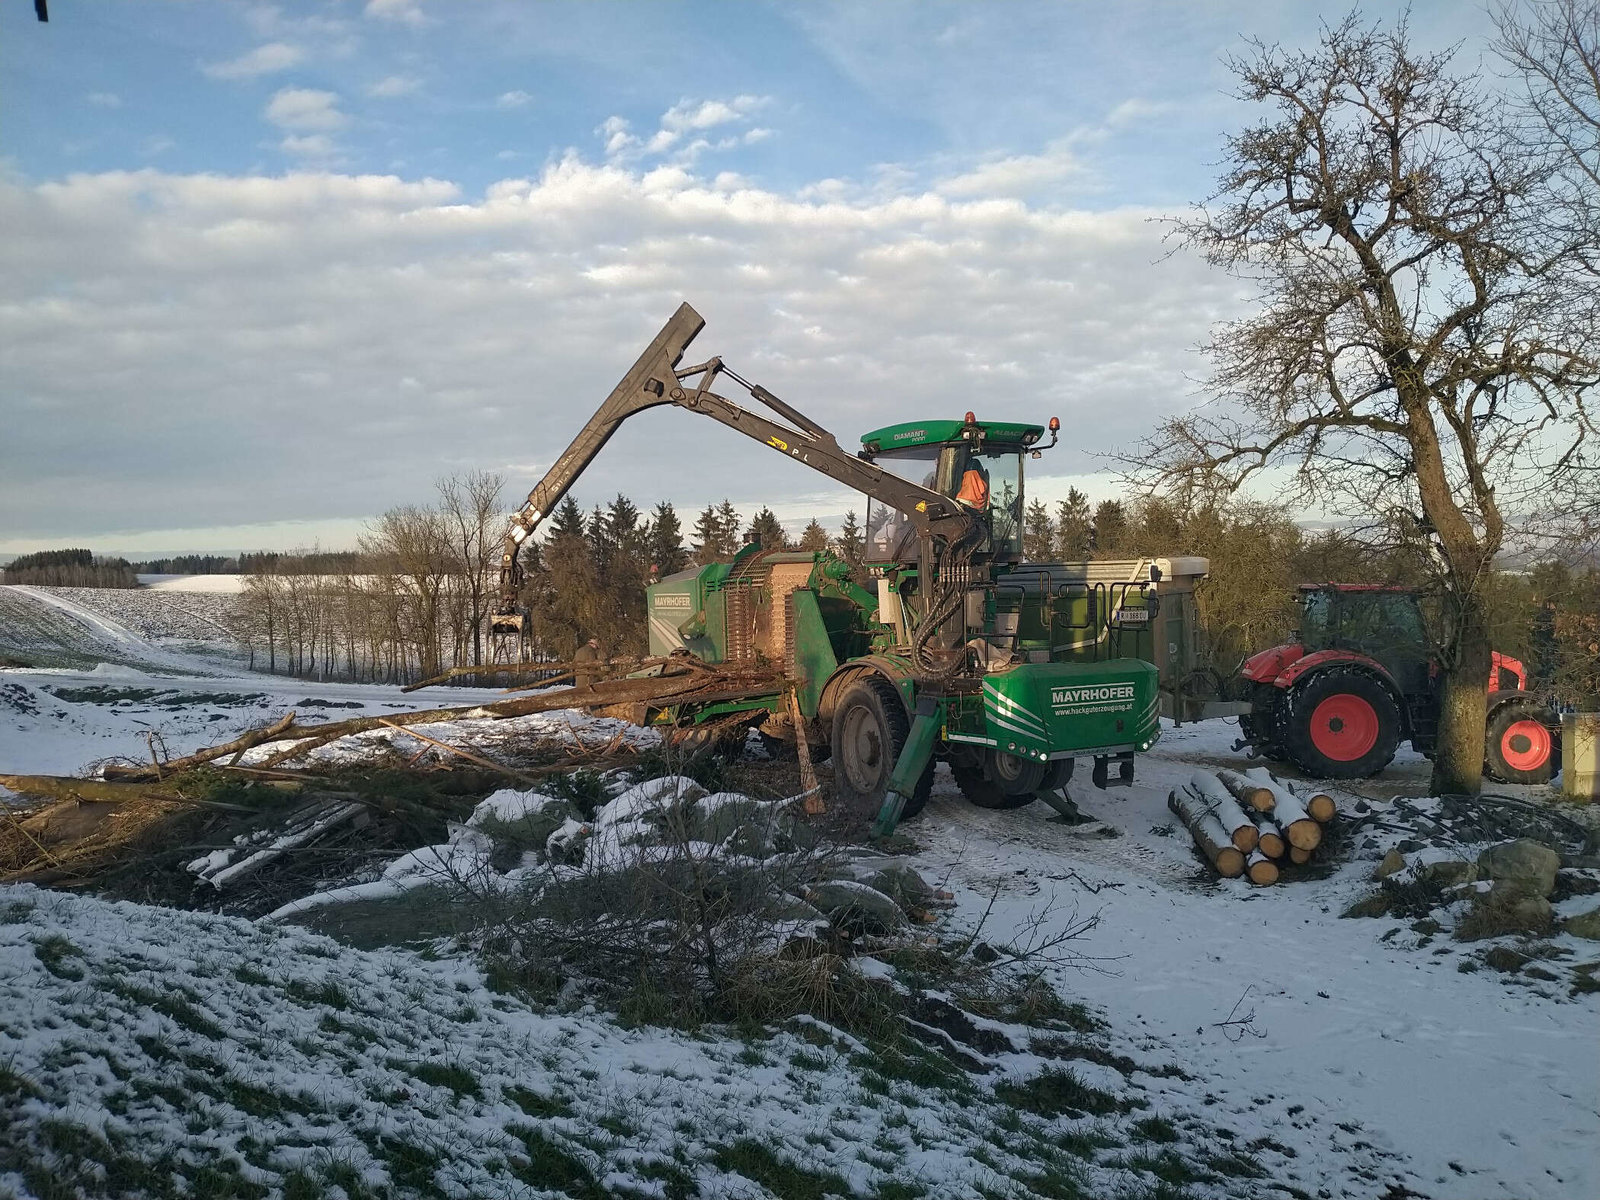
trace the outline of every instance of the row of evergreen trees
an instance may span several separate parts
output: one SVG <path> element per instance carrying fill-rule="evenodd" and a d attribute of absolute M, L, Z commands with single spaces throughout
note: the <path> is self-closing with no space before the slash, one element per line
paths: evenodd
<path fill-rule="evenodd" d="M 69 587 L 134 588 L 138 586 L 137 571 L 126 559 L 97 557 L 88 549 L 70 548 L 31 553 L 14 559 L 0 573 L 0 582 L 7 584 L 22 584 Z"/>
<path fill-rule="evenodd" d="M 646 513 L 621 493 L 608 504 L 586 511 L 571 495 L 562 501 L 545 527 L 545 540 L 524 547 L 524 568 L 528 582 L 523 598 L 533 614 L 538 651 L 564 659 L 590 637 L 598 638 L 609 654 L 642 654 L 646 648 L 643 593 L 648 584 L 692 566 L 731 559 L 743 545 L 756 544 L 765 549 L 834 550 L 850 561 L 859 562 L 865 540 L 855 512 L 847 513 L 842 532 L 834 538 L 813 518 L 797 539 L 790 537 L 770 508 L 764 507 L 747 521 L 727 499 L 700 512 L 687 540 L 676 508 L 665 500 Z"/>

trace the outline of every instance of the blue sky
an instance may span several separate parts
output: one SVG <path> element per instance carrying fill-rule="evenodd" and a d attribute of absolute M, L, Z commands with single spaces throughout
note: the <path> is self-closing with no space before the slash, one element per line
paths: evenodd
<path fill-rule="evenodd" d="M 1248 36 L 1308 44 L 1321 18 L 1315 5 L 1230 2 L 1095 4 L 444 3 L 439 0 L 274 5 L 56 0 L 46 26 L 22 3 L 0 5 L 0 464 L 0 553 L 74 541 L 135 552 L 348 542 L 382 508 L 426 499 L 436 476 L 476 468 L 499 471 L 518 500 L 681 298 L 709 319 L 696 352 L 717 353 L 848 436 L 897 419 L 976 408 L 1039 419 L 1058 411 L 1069 431 L 1037 485 L 1047 498 L 1075 481 L 1106 489 L 1099 455 L 1127 444 L 1163 412 L 1199 401 L 1197 345 L 1213 322 L 1241 310 L 1236 287 L 1191 259 L 1165 256 L 1158 218 L 1206 195 L 1224 132 L 1245 120 L 1220 59 Z M 641 502 L 771 504 L 790 523 L 842 514 L 852 498 L 674 413 L 652 413 L 618 437 L 576 492 L 588 504 L 625 489 Z M 1438 48 L 1460 41 L 1463 66 L 1476 70 L 1488 19 L 1475 4 L 1415 5 L 1415 40 Z"/>

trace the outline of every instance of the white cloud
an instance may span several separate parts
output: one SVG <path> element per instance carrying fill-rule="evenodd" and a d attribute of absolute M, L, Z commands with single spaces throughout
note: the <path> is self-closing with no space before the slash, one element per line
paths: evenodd
<path fill-rule="evenodd" d="M 282 139 L 278 147 L 285 153 L 302 159 L 319 160 L 327 160 L 336 157 L 339 151 L 337 144 L 327 134 L 291 135 Z"/>
<path fill-rule="evenodd" d="M 299 46 L 282 42 L 273 42 L 259 46 L 237 58 L 223 62 L 203 64 L 201 69 L 204 74 L 215 79 L 234 80 L 255 78 L 289 69 L 305 60 L 305 50 Z"/>
<path fill-rule="evenodd" d="M 742 94 L 727 100 L 703 100 L 683 99 L 663 113 L 657 130 L 646 140 L 632 133 L 630 123 L 620 116 L 611 116 L 597 130 L 605 139 L 605 153 L 615 159 L 634 157 L 639 154 L 659 155 L 673 149 L 679 163 L 691 163 L 706 149 L 724 150 L 761 141 L 772 135 L 770 128 L 752 128 L 739 135 L 722 137 L 714 141 L 705 137 L 686 138 L 729 124 L 748 123 L 752 115 L 770 104 L 770 97 Z"/>
<path fill-rule="evenodd" d="M 530 93 L 520 90 L 511 90 L 498 95 L 496 102 L 497 107 L 508 109 L 524 107 L 533 101 L 534 97 Z"/>
<path fill-rule="evenodd" d="M 1058 191 L 1064 185 L 1086 173 L 1084 168 L 1066 147 L 1058 142 L 1041 154 L 1012 156 L 990 160 L 939 182 L 936 189 L 942 194 L 955 197 L 1002 196 L 1013 197 L 1030 197 L 1042 191 Z"/>
<path fill-rule="evenodd" d="M 639 140 L 631 132 L 630 122 L 620 116 L 612 115 L 595 131 L 605 137 L 604 150 L 608 157 L 614 157 L 622 154 L 637 146 Z"/>
<path fill-rule="evenodd" d="M 1174 107 L 1171 103 L 1153 101 L 1137 98 L 1131 98 L 1116 105 L 1107 116 L 1106 125 L 1114 130 L 1121 130 L 1171 112 Z"/>
<path fill-rule="evenodd" d="M 417 27 L 426 23 L 427 19 L 423 13 L 419 0 L 367 0 L 364 10 L 364 15 L 371 18 L 391 21 Z"/>
<path fill-rule="evenodd" d="M 369 97 L 383 99 L 397 98 L 415 93 L 420 87 L 420 81 L 413 77 L 400 75 L 391 75 L 369 86 L 365 92 Z"/>
<path fill-rule="evenodd" d="M 0 175 L 0 328 L 7 355 L 6 437 L 0 440 L 0 509 L 14 538 L 106 533 L 108 513 L 125 529 L 174 529 L 194 525 L 356 517 L 421 498 L 440 473 L 520 463 L 506 494 L 521 494 L 611 387 L 681 299 L 696 304 L 709 323 L 690 354 L 719 355 L 848 439 L 889 421 L 975 409 L 1007 416 L 1062 416 L 1076 436 L 1030 469 L 1030 478 L 1094 469 L 1085 452 L 1125 446 L 1192 394 L 1190 348 L 1238 304 L 1232 284 L 1189 256 L 1166 257 L 1148 210 L 1089 212 L 997 194 L 958 198 L 913 185 L 770 190 L 733 176 L 703 177 L 678 164 L 634 169 L 567 156 L 531 179 L 508 179 L 471 198 L 449 182 L 300 170 L 276 178 L 110 171 L 34 185 Z M 747 510 L 818 494 L 819 478 L 687 413 L 657 411 L 624 426 L 577 489 L 581 503 L 625 490 L 642 503 L 669 496 L 689 512 L 727 494 Z M 840 512 L 860 499 L 831 493 L 811 511 Z M 312 129 L 297 151 L 333 148 Z"/>
<path fill-rule="evenodd" d="M 288 130 L 331 130 L 347 125 L 348 117 L 338 109 L 339 98 L 336 93 L 314 89 L 284 88 L 275 93 L 264 111 L 264 117 L 270 122 Z"/>
<path fill-rule="evenodd" d="M 85 97 L 85 101 L 92 106 L 106 108 L 118 108 L 122 106 L 122 99 L 115 93 L 100 91 L 88 93 Z"/>

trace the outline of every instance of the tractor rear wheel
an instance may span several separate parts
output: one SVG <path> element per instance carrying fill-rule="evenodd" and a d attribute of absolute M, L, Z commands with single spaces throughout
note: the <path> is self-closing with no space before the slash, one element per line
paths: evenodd
<path fill-rule="evenodd" d="M 865 675 L 847 684 L 835 708 L 832 732 L 832 752 L 835 798 L 853 812 L 868 819 L 875 816 L 887 791 L 896 762 L 909 734 L 910 724 L 898 692 L 884 679 L 875 675 Z M 932 757 L 901 812 L 902 821 L 920 814 L 930 793 L 936 764 Z"/>
<path fill-rule="evenodd" d="M 979 754 L 951 755 L 951 770 L 963 795 L 976 806 L 991 809 L 1014 809 L 1030 804 L 1043 783 L 1048 764 L 1028 760 L 1005 752 L 987 750 Z"/>
<path fill-rule="evenodd" d="M 1398 746 L 1402 727 L 1400 710 L 1392 694 L 1380 681 L 1363 671 L 1334 669 L 1318 673 L 1296 685 L 1285 695 L 1279 724 L 1287 757 L 1302 770 L 1316 777 L 1344 779 L 1375 775 L 1390 763 Z"/>
<path fill-rule="evenodd" d="M 1548 724 L 1548 711 L 1534 701 L 1518 699 L 1502 704 L 1491 713 L 1486 728 L 1485 773 L 1495 781 L 1535 785 L 1548 782 L 1554 773 L 1559 752 L 1558 738 Z"/>

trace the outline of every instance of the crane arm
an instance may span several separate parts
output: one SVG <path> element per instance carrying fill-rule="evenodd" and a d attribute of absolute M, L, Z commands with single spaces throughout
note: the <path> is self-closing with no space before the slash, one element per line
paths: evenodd
<path fill-rule="evenodd" d="M 670 403 L 711 418 L 843 484 L 906 513 L 916 530 L 924 561 L 931 555 L 935 537 L 950 542 L 972 540 L 976 518 L 952 499 L 904 479 L 840 448 L 832 434 L 761 386 L 745 381 L 717 358 L 681 370 L 678 364 L 705 321 L 688 303 L 683 303 L 511 518 L 503 549 L 496 616 L 511 616 L 517 612 L 516 596 L 522 576 L 518 558 L 521 545 L 550 513 L 624 420 L 645 409 Z M 711 391 L 716 379 L 724 374 L 747 390 L 752 397 L 787 422 L 783 425 Z"/>

